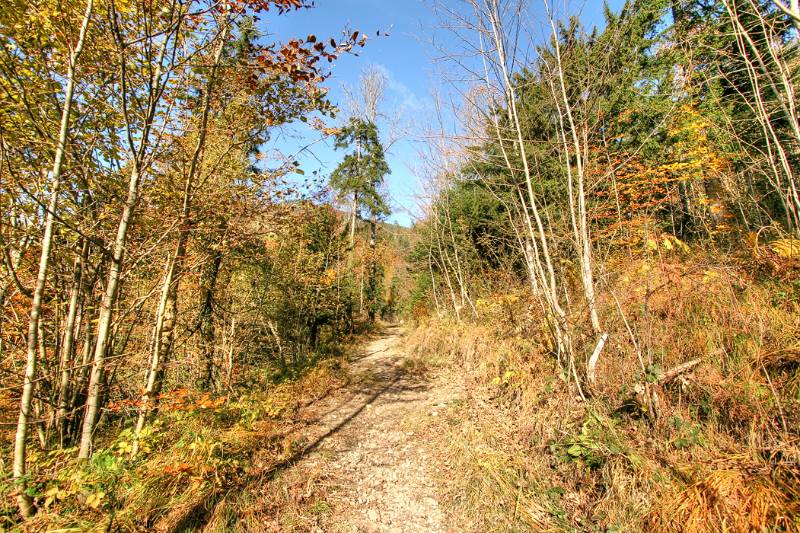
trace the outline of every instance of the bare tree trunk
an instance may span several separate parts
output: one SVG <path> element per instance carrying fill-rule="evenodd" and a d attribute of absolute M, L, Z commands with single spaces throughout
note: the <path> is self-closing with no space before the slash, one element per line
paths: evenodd
<path fill-rule="evenodd" d="M 84 343 L 81 352 L 80 361 L 75 372 L 74 381 L 67 407 L 67 414 L 69 422 L 69 428 L 65 432 L 69 437 L 70 442 L 74 442 L 78 437 L 78 430 L 82 420 L 79 416 L 75 416 L 75 412 L 81 400 L 81 395 L 86 392 L 90 368 L 94 345 L 94 335 L 92 327 L 92 322 L 87 314 L 84 320 L 85 321 L 84 332 Z"/>
<path fill-rule="evenodd" d="M 83 400 L 81 396 L 86 393 L 93 349 L 94 333 L 92 316 L 88 314 L 89 306 L 84 304 L 81 310 L 81 319 L 84 324 L 82 330 L 83 343 L 79 358 L 76 362 L 72 377 L 73 384 L 70 388 L 69 398 L 67 402 L 67 415 L 70 425 L 66 432 L 69 437 L 69 441 L 73 442 L 77 436 L 75 434 L 76 426 L 80 425 L 82 418 L 77 411 L 77 407 Z M 103 257 L 97 267 L 92 269 L 87 268 L 84 274 L 84 278 L 91 273 L 91 277 L 84 280 L 84 298 L 92 298 L 94 289 L 98 280 L 104 277 L 105 257 Z"/>
<path fill-rule="evenodd" d="M 94 428 L 100 405 L 101 389 L 105 359 L 109 344 L 112 315 L 118 292 L 128 228 L 133 217 L 135 206 L 138 201 L 138 191 L 140 179 L 139 169 L 135 168 L 130 175 L 128 193 L 128 197 L 125 204 L 115 240 L 106 288 L 101 301 L 94 352 L 94 361 L 90 375 L 86 413 L 84 419 L 78 458 L 87 460 L 91 454 L 91 447 Z"/>
<path fill-rule="evenodd" d="M 38 336 L 39 332 L 39 321 L 51 250 L 56 212 L 61 183 L 61 169 L 67 145 L 75 79 L 75 69 L 78 58 L 82 51 L 93 8 L 93 0 L 87 0 L 78 40 L 69 57 L 67 79 L 58 140 L 51 174 L 52 184 L 47 210 L 39 265 L 29 320 L 27 344 L 27 361 L 15 441 L 13 464 L 13 478 L 20 486 L 17 500 L 20 512 L 25 519 L 30 518 L 34 513 L 33 500 L 26 492 L 26 452 L 27 430 L 36 376 Z"/>
<path fill-rule="evenodd" d="M 181 279 L 191 223 L 191 201 L 197 173 L 201 162 L 207 135 L 207 129 L 217 70 L 227 38 L 229 25 L 226 19 L 220 32 L 219 40 L 209 78 L 205 89 L 204 100 L 197 140 L 188 171 L 184 188 L 183 203 L 180 219 L 178 240 L 174 256 L 170 260 L 162 291 L 162 300 L 154 337 L 154 346 L 141 405 L 134 433 L 134 441 L 131 455 L 135 456 L 138 451 L 140 434 L 147 420 L 148 411 L 158 406 L 158 396 L 162 388 L 165 366 L 171 357 L 174 346 L 174 333 L 178 312 L 178 290 Z"/>
<path fill-rule="evenodd" d="M 454 269 L 454 273 L 459 286 L 462 305 L 467 302 L 475 318 L 479 317 L 477 311 L 470 295 L 466 277 L 462 265 L 459 252 L 459 248 L 454 235 L 449 208 L 445 213 L 447 224 L 448 233 L 453 247 L 453 254 L 455 262 Z"/>
<path fill-rule="evenodd" d="M 74 342 L 81 322 L 80 311 L 83 289 L 83 274 L 88 253 L 88 241 L 83 240 L 80 255 L 75 261 L 73 269 L 73 276 L 68 313 L 64 329 L 64 338 L 61 350 L 60 370 L 61 374 L 57 405 L 56 423 L 59 433 L 61 445 L 64 446 L 64 440 L 65 436 L 64 429 L 67 413 L 67 405 L 72 375 L 72 367 L 74 360 Z"/>
<path fill-rule="evenodd" d="M 178 46 L 177 39 L 170 39 L 170 33 L 177 37 L 183 17 L 182 12 L 171 31 L 163 36 L 155 63 L 146 116 L 143 120 L 142 133 L 138 136 L 139 146 L 134 148 L 134 135 L 129 131 L 129 139 L 130 149 L 133 159 L 127 194 L 114 243 L 108 277 L 100 308 L 94 352 L 93 364 L 90 376 L 86 410 L 83 422 L 78 458 L 84 460 L 90 458 L 94 430 L 101 403 L 103 377 L 106 354 L 109 348 L 111 323 L 118 293 L 126 247 L 128 230 L 139 199 L 139 188 L 150 138 L 150 134 L 166 80 L 162 79 L 164 61 L 169 45 Z M 121 69 L 123 107 L 127 117 L 127 78 L 126 49 L 122 36 L 117 35 Z M 128 128 L 133 127 L 129 121 Z"/>
<path fill-rule="evenodd" d="M 506 38 L 499 12 L 497 0 L 485 0 L 485 9 L 475 6 L 481 16 L 488 18 L 489 27 L 484 29 L 493 43 L 497 57 L 496 65 L 507 107 L 510 115 L 516 147 L 521 161 L 526 193 L 518 192 L 530 239 L 534 249 L 540 280 L 538 284 L 543 289 L 542 294 L 553 317 L 553 326 L 559 351 L 563 351 L 569 343 L 565 342 L 566 328 L 564 323 L 565 314 L 559 302 L 558 289 L 550 246 L 544 224 L 533 187 L 533 177 L 518 111 L 516 91 L 507 62 L 512 61 L 507 54 Z M 508 170 L 514 175 L 517 171 L 505 148 L 506 142 L 499 127 L 496 115 L 494 121 L 497 134 Z M 483 58 L 488 61 L 488 53 L 483 52 Z M 486 84 L 490 85 L 487 67 Z M 481 36 L 481 46 L 483 46 L 483 36 Z"/>
<path fill-rule="evenodd" d="M 537 197 L 534 191 L 534 177 L 519 110 L 516 85 L 513 79 L 513 68 L 517 61 L 515 56 L 519 44 L 516 40 L 521 32 L 521 3 L 511 7 L 508 12 L 513 19 L 510 28 L 505 27 L 506 23 L 501 12 L 498 0 L 470 0 L 478 19 L 477 23 L 467 22 L 466 27 L 479 33 L 481 55 L 484 63 L 485 79 L 489 95 L 495 94 L 491 84 L 491 75 L 498 80 L 498 90 L 503 96 L 512 135 L 511 141 L 503 134 L 496 112 L 492 118 L 503 157 L 508 170 L 512 176 L 518 175 L 521 167 L 523 190 L 518 191 L 528 235 L 534 252 L 535 269 L 539 278 L 534 286 L 542 288 L 538 296 L 549 318 L 548 323 L 552 330 L 559 360 L 565 355 L 568 359 L 568 368 L 574 376 L 579 395 L 583 395 L 575 370 L 573 349 L 569 325 L 560 302 L 560 285 L 556 277 L 551 247 Z M 519 158 L 519 164 L 511 160 L 506 144 L 511 144 Z M 491 42 L 491 50 L 484 49 L 484 38 Z"/>
<path fill-rule="evenodd" d="M 561 57 L 560 40 L 548 1 L 544 0 L 553 38 L 555 57 L 555 76 L 558 81 L 558 89 L 550 79 L 551 88 L 558 112 L 558 124 L 561 140 L 565 150 L 564 161 L 567 170 L 570 213 L 579 262 L 582 283 L 593 330 L 598 335 L 602 333 L 596 304 L 592 260 L 590 232 L 587 213 L 585 187 L 585 150 L 589 148 L 585 144 L 581 144 L 572 110 L 572 106 L 568 98 Z M 573 173 L 570 153 L 574 154 L 576 165 Z M 571 144 L 567 139 L 567 129 L 569 129 Z"/>
<path fill-rule="evenodd" d="M 776 191 L 785 207 L 788 229 L 800 237 L 800 192 L 789 154 L 800 145 L 800 117 L 797 112 L 796 91 L 792 79 L 790 68 L 785 59 L 779 56 L 770 43 L 767 47 L 767 57 L 762 53 L 748 30 L 740 20 L 737 4 L 727 0 L 722 0 L 730 19 L 752 90 L 752 100 L 743 96 L 756 117 L 762 130 L 768 154 L 768 159 L 773 171 L 770 183 Z M 786 141 L 780 138 L 774 126 L 775 119 L 765 100 L 765 86 L 769 87 L 777 99 L 784 118 L 792 131 L 794 146 L 786 146 Z M 759 5 L 752 0 L 748 0 L 750 7 L 756 15 L 760 28 L 768 39 L 775 36 L 759 11 Z M 795 0 L 791 6 L 794 13 L 798 12 Z"/>
<path fill-rule="evenodd" d="M 357 213 L 358 209 L 357 206 L 358 196 L 357 192 L 354 192 L 352 201 L 351 205 L 349 243 L 351 259 L 354 253 L 355 241 L 355 234 L 357 218 Z"/>
<path fill-rule="evenodd" d="M 431 279 L 431 284 L 432 292 L 437 313 L 437 316 L 439 316 L 441 309 L 437 292 L 436 279 L 434 268 L 433 252 L 433 248 L 432 239 L 429 239 L 428 260 L 429 272 Z M 431 234 L 432 232 L 433 226 L 431 223 Z"/>
<path fill-rule="evenodd" d="M 371 323 L 375 321 L 376 310 L 375 309 L 375 300 L 378 296 L 373 292 L 376 287 L 377 281 L 377 259 L 375 255 L 377 243 L 377 222 L 374 215 L 370 219 L 370 236 L 369 245 L 370 249 L 369 270 L 370 298 L 368 313 L 368 318 Z"/>
<path fill-rule="evenodd" d="M 363 264 L 359 274 L 359 317 L 363 316 L 364 298 L 364 280 L 365 278 Z"/>
<path fill-rule="evenodd" d="M 442 247 L 441 238 L 438 228 L 439 222 L 438 212 L 434 209 L 433 217 L 435 229 L 437 248 L 440 260 L 441 269 L 448 287 L 454 311 L 459 322 L 461 321 L 460 311 L 463 305 L 459 303 L 453 286 L 449 271 L 447 267 L 446 253 Z"/>
<path fill-rule="evenodd" d="M 148 412 L 151 408 L 151 404 L 157 404 L 157 398 L 160 391 L 166 358 L 167 348 L 162 349 L 162 345 L 171 341 L 165 333 L 165 324 L 170 321 L 174 321 L 174 315 L 175 309 L 170 309 L 170 301 L 177 261 L 173 255 L 167 258 L 167 266 L 162 287 L 162 292 L 156 314 L 156 322 L 153 335 L 153 346 L 149 365 L 146 372 L 146 381 L 141 400 L 137 422 L 135 426 L 131 457 L 135 457 L 138 452 L 140 434 L 145 425 Z"/>
<path fill-rule="evenodd" d="M 222 261 L 222 252 L 218 249 L 214 249 L 210 260 L 206 265 L 201 277 L 200 290 L 200 311 L 198 319 L 198 326 L 200 333 L 200 358 L 201 372 L 199 384 L 201 388 L 207 390 L 212 388 L 213 383 L 215 331 L 214 326 L 214 309 L 213 296 Z"/>

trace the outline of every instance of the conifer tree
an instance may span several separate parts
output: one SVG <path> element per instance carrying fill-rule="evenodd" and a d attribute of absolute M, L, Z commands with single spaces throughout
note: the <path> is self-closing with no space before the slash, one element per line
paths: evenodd
<path fill-rule="evenodd" d="M 375 259 L 375 250 L 377 242 L 377 222 L 389 214 L 389 208 L 381 190 L 384 183 L 384 177 L 390 170 L 385 158 L 384 148 L 379 138 L 377 126 L 373 122 L 353 117 L 337 135 L 335 145 L 337 149 L 353 149 L 331 175 L 330 185 L 343 198 L 351 198 L 350 242 L 351 254 L 355 243 L 355 226 L 360 214 L 370 222 L 370 241 L 369 276 L 367 282 L 367 307 L 371 322 L 379 308 L 380 286 L 379 273 Z"/>

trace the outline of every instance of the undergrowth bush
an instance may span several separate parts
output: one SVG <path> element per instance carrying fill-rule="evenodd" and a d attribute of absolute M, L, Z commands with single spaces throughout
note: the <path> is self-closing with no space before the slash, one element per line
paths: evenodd
<path fill-rule="evenodd" d="M 342 384 L 345 378 L 345 363 L 339 358 L 322 359 L 295 379 L 275 384 L 261 371 L 262 380 L 252 377 L 243 381 L 247 384 L 224 397 L 178 391 L 180 402 L 171 401 L 177 394 L 166 395 L 159 416 L 141 434 L 139 453 L 132 459 L 133 435 L 129 427 L 110 440 L 98 439 L 102 446 L 87 463 L 76 462 L 74 449 L 55 450 L 44 455 L 30 457 L 36 466 L 36 478 L 28 485 L 40 506 L 40 512 L 26 526 L 26 530 L 123 531 L 170 531 L 189 530 L 210 520 L 210 515 L 225 494 L 242 486 L 292 457 L 298 446 L 290 433 L 302 423 L 297 416 L 299 410 Z M 14 489 L 10 484 L 2 488 L 7 495 Z"/>

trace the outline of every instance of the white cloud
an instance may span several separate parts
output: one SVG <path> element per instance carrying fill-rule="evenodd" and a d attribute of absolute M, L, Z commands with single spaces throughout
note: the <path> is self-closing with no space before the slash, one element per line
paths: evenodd
<path fill-rule="evenodd" d="M 420 98 L 406 85 L 397 79 L 391 70 L 380 64 L 374 64 L 374 67 L 382 73 L 383 73 L 387 80 L 387 87 L 397 98 L 399 106 L 404 109 L 414 111 L 419 111 L 425 108 L 425 106 Z"/>

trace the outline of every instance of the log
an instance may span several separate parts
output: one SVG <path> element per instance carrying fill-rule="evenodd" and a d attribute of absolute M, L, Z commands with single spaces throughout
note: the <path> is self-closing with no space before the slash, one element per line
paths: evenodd
<path fill-rule="evenodd" d="M 671 381 L 681 374 L 690 370 L 702 362 L 702 359 L 698 358 L 681 364 L 665 372 L 659 379 L 658 383 L 663 386 Z"/>

